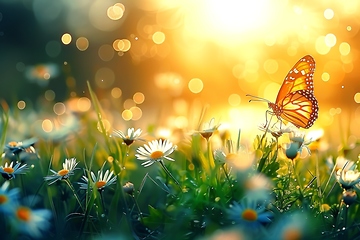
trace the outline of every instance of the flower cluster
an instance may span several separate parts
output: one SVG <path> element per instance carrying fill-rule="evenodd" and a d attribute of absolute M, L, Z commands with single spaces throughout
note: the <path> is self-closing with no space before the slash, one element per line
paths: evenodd
<path fill-rule="evenodd" d="M 72 234 L 76 231 L 78 238 L 86 238 L 89 233 L 103 231 L 119 224 L 119 229 L 126 220 L 126 227 L 131 227 L 131 234 L 137 238 L 167 238 L 179 230 L 179 238 L 196 239 L 220 239 L 224 238 L 247 239 L 311 239 L 312 228 L 323 227 L 327 222 L 318 225 L 316 220 L 309 220 L 314 211 L 319 216 L 326 216 L 331 226 L 323 233 L 333 237 L 342 237 L 347 226 L 342 219 L 351 219 L 354 223 L 350 228 L 359 223 L 356 219 L 356 212 L 348 217 L 351 207 L 357 203 L 357 194 L 360 189 L 360 173 L 355 162 L 345 158 L 346 154 L 339 154 L 334 164 L 331 157 L 327 159 L 325 167 L 320 169 L 316 157 L 321 154 L 310 155 L 311 138 L 291 124 L 259 128 L 266 133 L 255 137 L 253 148 L 241 143 L 239 130 L 236 143 L 232 141 L 230 135 L 224 136 L 218 132 L 219 124 L 215 124 L 212 118 L 203 128 L 190 135 L 186 141 L 173 143 L 169 137 L 154 139 L 147 135 L 147 142 L 139 146 L 137 141 L 141 139 L 142 129 L 129 128 L 125 131 L 113 130 L 111 135 L 103 134 L 98 146 L 89 155 L 87 142 L 83 141 L 85 147 L 82 153 L 83 161 L 78 160 L 79 153 L 58 163 L 59 150 L 54 151 L 52 160 L 38 161 L 40 173 L 49 172 L 46 176 L 41 175 L 42 183 L 47 182 L 38 189 L 31 189 L 40 199 L 44 199 L 44 206 L 51 208 L 62 229 Z M 33 143 L 10 142 L 5 147 L 0 172 L 6 181 L 0 188 L 0 212 L 8 225 L 20 234 L 25 234 L 36 239 L 48 233 L 47 237 L 56 233 L 50 233 L 51 211 L 44 209 L 35 209 L 20 198 L 20 188 L 9 189 L 9 182 L 13 184 L 24 183 L 24 178 L 17 175 L 27 173 L 29 163 L 19 158 L 20 153 L 36 153 Z M 127 167 L 130 163 L 143 167 L 135 175 L 131 175 L 133 169 Z M 59 156 L 76 153 L 73 148 L 69 148 Z M 56 208 L 63 205 L 64 215 Z M 17 161 L 8 161 L 11 154 Z M 113 138 L 119 138 L 122 144 L 118 144 Z M 303 159 L 315 161 L 300 161 L 299 154 Z M 354 236 L 360 232 L 354 228 Z M 267 133 L 271 133 L 270 140 L 266 137 Z M 323 183 L 326 174 L 330 177 Z M 33 174 L 33 163 L 29 172 Z M 293 162 L 293 170 L 289 168 Z"/>

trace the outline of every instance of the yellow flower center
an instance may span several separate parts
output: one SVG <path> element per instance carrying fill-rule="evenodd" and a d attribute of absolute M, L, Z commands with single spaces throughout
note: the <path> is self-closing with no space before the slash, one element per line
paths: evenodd
<path fill-rule="evenodd" d="M 5 204 L 8 200 L 7 196 L 5 195 L 0 195 L 0 205 Z"/>
<path fill-rule="evenodd" d="M 242 219 L 249 221 L 256 221 L 258 217 L 257 214 L 257 212 L 255 210 L 251 209 L 245 209 L 242 213 L 241 215 Z"/>
<path fill-rule="evenodd" d="M 64 176 L 69 173 L 69 170 L 65 169 L 61 169 L 63 170 L 58 171 L 58 173 L 60 176 Z"/>
<path fill-rule="evenodd" d="M 103 188 L 106 184 L 106 182 L 104 181 L 99 181 L 95 183 L 95 186 L 99 189 Z"/>
<path fill-rule="evenodd" d="M 19 207 L 16 212 L 16 216 L 21 220 L 27 222 L 30 220 L 31 216 L 31 210 L 29 208 L 25 207 Z"/>
<path fill-rule="evenodd" d="M 4 172 L 5 172 L 9 174 L 12 174 L 14 171 L 15 170 L 11 167 L 5 167 L 3 168 Z"/>
<path fill-rule="evenodd" d="M 159 151 L 155 151 L 151 153 L 150 157 L 153 159 L 157 159 L 161 158 L 164 154 L 162 151 L 158 150 Z"/>
<path fill-rule="evenodd" d="M 11 147 L 15 147 L 19 144 L 17 143 L 18 142 L 12 141 L 7 144 Z"/>
<path fill-rule="evenodd" d="M 287 240 L 300 240 L 302 236 L 298 229 L 297 228 L 293 228 L 291 227 L 289 228 L 284 231 L 282 239 Z"/>

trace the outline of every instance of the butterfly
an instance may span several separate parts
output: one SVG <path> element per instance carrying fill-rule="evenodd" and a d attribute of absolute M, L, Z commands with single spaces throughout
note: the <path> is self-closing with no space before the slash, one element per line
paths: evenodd
<path fill-rule="evenodd" d="M 276 99 L 274 103 L 262 98 L 254 96 L 248 94 L 248 96 L 255 98 L 249 101 L 266 101 L 270 110 L 266 111 L 273 115 L 276 115 L 279 120 L 290 122 L 297 127 L 310 128 L 314 123 L 318 117 L 318 110 L 319 112 L 318 102 L 314 95 L 313 77 L 315 70 L 315 61 L 312 56 L 306 55 L 299 60 L 291 69 L 286 76 L 281 86 Z"/>

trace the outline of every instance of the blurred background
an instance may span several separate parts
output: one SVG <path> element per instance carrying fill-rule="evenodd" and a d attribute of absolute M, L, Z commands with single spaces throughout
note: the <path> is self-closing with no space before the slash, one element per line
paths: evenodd
<path fill-rule="evenodd" d="M 87 81 L 97 95 L 105 114 L 104 118 L 111 127 L 118 129 L 131 126 L 144 128 L 152 124 L 165 132 L 169 129 L 196 129 L 202 109 L 206 108 L 204 120 L 209 121 L 213 116 L 222 127 L 234 130 L 241 129 L 244 136 L 259 134 L 257 127 L 265 122 L 266 103 L 254 102 L 248 103 L 247 93 L 274 101 L 285 76 L 292 66 L 303 56 L 309 54 L 315 58 L 316 68 L 314 79 L 315 93 L 320 108 L 319 117 L 312 129 L 326 135 L 334 142 L 355 142 L 359 133 L 360 115 L 359 53 L 360 41 L 360 0 L 331 1 L 289 0 L 170 0 L 56 0 L 0 0 L 0 95 L 2 102 L 17 111 L 28 123 L 24 128 L 30 132 L 35 129 L 51 134 L 60 128 L 62 132 L 75 122 L 72 113 L 87 112 L 91 107 Z"/>

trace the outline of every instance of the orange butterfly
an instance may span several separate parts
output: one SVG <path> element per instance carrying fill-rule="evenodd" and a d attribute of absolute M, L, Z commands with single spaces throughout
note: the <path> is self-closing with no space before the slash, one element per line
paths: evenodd
<path fill-rule="evenodd" d="M 313 77 L 315 70 L 315 62 L 312 56 L 307 55 L 302 58 L 294 65 L 285 78 L 283 83 L 278 93 L 275 103 L 273 103 L 265 99 L 250 95 L 246 95 L 256 98 L 255 100 L 268 102 L 268 106 L 273 111 L 266 111 L 273 115 L 276 115 L 279 120 L 284 120 L 292 123 L 297 127 L 308 128 L 312 126 L 318 117 L 318 109 L 319 111 L 318 103 L 314 95 Z"/>

